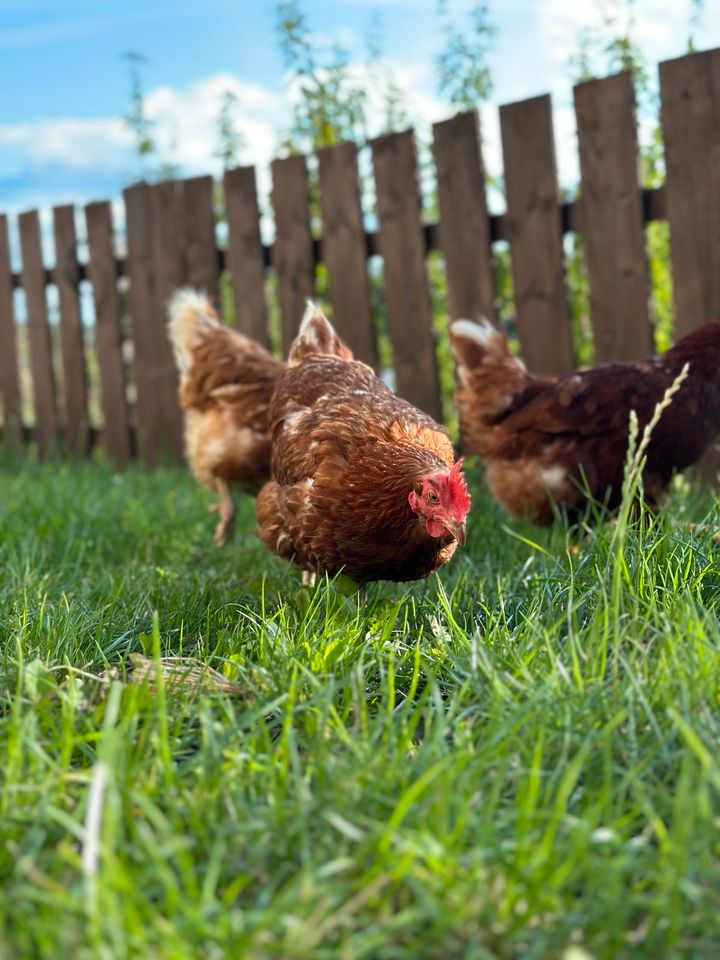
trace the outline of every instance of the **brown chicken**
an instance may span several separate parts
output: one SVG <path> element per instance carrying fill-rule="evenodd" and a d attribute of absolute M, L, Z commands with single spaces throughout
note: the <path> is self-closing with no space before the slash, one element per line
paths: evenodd
<path fill-rule="evenodd" d="M 383 579 L 400 581 L 424 578 L 451 558 L 458 544 L 465 542 L 465 525 L 470 501 L 460 463 L 454 463 L 453 448 L 446 431 L 418 409 L 394 395 L 366 364 L 354 360 L 321 311 L 310 304 L 288 358 L 288 368 L 279 381 L 269 412 L 273 439 L 272 478 L 259 494 L 256 506 L 261 538 L 272 551 L 302 567 L 304 583 L 311 582 L 316 572 L 335 574 L 341 571 L 359 583 Z"/>
<path fill-rule="evenodd" d="M 179 397 L 184 416 L 186 458 L 194 475 L 201 485 L 220 494 L 220 501 L 210 508 L 220 514 L 214 540 L 221 546 L 232 533 L 236 511 L 230 488 L 234 487 L 251 494 L 256 494 L 270 476 L 271 447 L 268 426 L 268 409 L 273 390 L 286 365 L 252 340 L 238 332 L 222 325 L 208 298 L 191 289 L 177 291 L 169 305 L 169 333 L 180 375 Z"/>
<path fill-rule="evenodd" d="M 619 505 L 627 449 L 630 411 L 636 411 L 640 432 L 651 419 L 657 404 L 688 362 L 690 371 L 652 432 L 643 479 L 645 500 L 654 510 L 673 473 L 698 461 L 720 426 L 720 323 L 709 323 L 685 337 L 664 354 L 646 360 L 598 366 L 560 378 L 534 376 L 510 353 L 505 335 L 485 320 L 479 324 L 459 319 L 450 328 L 451 345 L 458 365 L 459 383 L 456 398 L 462 437 L 467 449 L 479 454 L 486 466 L 486 481 L 494 497 L 513 516 L 547 526 L 553 519 L 553 501 L 575 518 L 587 505 L 587 492 L 611 509 Z"/>

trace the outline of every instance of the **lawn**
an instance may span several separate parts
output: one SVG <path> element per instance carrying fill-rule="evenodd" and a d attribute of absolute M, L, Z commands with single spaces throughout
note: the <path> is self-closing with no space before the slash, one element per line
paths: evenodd
<path fill-rule="evenodd" d="M 101 464 L 35 464 L 5 459 L 0 467 L 0 632 L 2 644 L 0 839 L 0 958 L 231 958 L 310 960 L 417 958 L 708 958 L 720 956 L 719 548 L 706 531 L 681 526 L 688 517 L 716 525 L 718 508 L 681 483 L 663 516 L 581 532 L 539 531 L 508 520 L 475 482 L 469 543 L 440 574 L 410 586 L 378 583 L 357 594 L 334 582 L 303 590 L 297 572 L 269 555 L 253 535 L 253 504 L 241 504 L 236 542 L 222 551 L 213 548 L 207 498 L 181 469 L 115 474 Z M 195 657 L 229 681 L 225 691 L 200 670 L 177 684 L 159 657 Z"/>

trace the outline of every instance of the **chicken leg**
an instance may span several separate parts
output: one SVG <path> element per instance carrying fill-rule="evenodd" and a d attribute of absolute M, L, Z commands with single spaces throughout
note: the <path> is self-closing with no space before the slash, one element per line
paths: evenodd
<path fill-rule="evenodd" d="M 220 498 L 219 502 L 211 505 L 210 511 L 219 513 L 219 519 L 214 532 L 214 540 L 217 546 L 225 546 L 233 534 L 235 521 L 235 505 L 228 484 L 220 478 L 216 478 L 215 485 Z"/>

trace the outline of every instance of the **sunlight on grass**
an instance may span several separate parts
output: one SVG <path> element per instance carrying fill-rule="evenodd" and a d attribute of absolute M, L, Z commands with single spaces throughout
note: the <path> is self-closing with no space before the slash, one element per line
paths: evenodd
<path fill-rule="evenodd" d="M 350 595 L 326 580 L 304 591 L 296 571 L 268 554 L 253 534 L 253 504 L 240 503 L 236 543 L 221 552 L 213 547 L 206 499 L 182 470 L 112 472 L 101 465 L 32 464 L 7 460 L 0 472 L 2 687 L 0 734 L 4 759 L 0 804 L 0 941 L 13 957 L 387 958 L 710 957 L 718 938 L 719 667 L 717 507 L 680 482 L 661 517 L 627 514 L 618 525 L 542 531 L 510 522 L 475 484 L 469 543 L 441 573 L 415 585 L 375 584 Z"/>

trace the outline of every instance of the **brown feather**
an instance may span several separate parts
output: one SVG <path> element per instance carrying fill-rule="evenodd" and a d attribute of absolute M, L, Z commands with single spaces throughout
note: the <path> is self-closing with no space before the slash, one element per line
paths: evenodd
<path fill-rule="evenodd" d="M 269 412 L 273 435 L 272 478 L 256 499 L 260 536 L 270 549 L 306 570 L 334 574 L 342 571 L 359 582 L 379 579 L 408 580 L 427 576 L 453 555 L 457 542 L 451 537 L 431 537 L 408 503 L 408 494 L 430 473 L 447 470 L 454 464 L 453 447 L 445 429 L 412 405 L 394 396 L 365 364 L 346 358 L 350 351 L 326 330 L 312 332 L 312 350 L 302 338 L 308 334 L 303 328 L 290 353 L 297 360 L 280 378 Z M 329 354 L 319 352 L 316 344 L 329 344 Z"/>
<path fill-rule="evenodd" d="M 180 371 L 179 400 L 184 411 L 185 451 L 190 468 L 200 484 L 225 496 L 225 510 L 230 512 L 224 526 L 232 526 L 232 504 L 227 502 L 227 484 L 254 495 L 270 476 L 271 443 L 268 425 L 268 412 L 273 391 L 285 365 L 248 337 L 223 326 L 207 297 L 186 289 L 176 294 L 170 305 L 169 331 Z"/>
<path fill-rule="evenodd" d="M 594 499 L 606 502 L 611 509 L 619 504 L 628 439 L 630 410 L 635 410 L 641 431 L 651 418 L 658 403 L 688 361 L 690 373 L 652 434 L 643 477 L 647 503 L 654 507 L 674 472 L 697 461 L 720 427 L 720 381 L 716 373 L 720 362 L 720 323 L 707 324 L 684 338 L 665 354 L 641 361 L 611 364 L 577 372 L 559 379 L 533 376 L 510 354 L 504 334 L 461 322 L 451 325 L 451 344 L 459 366 L 459 385 L 456 397 L 462 435 L 468 448 L 481 455 L 486 467 L 486 480 L 494 496 L 512 515 L 543 525 L 553 521 L 553 501 L 573 512 L 582 510 L 586 503 L 585 484 Z M 490 339 L 493 350 L 483 350 L 481 341 Z"/>

